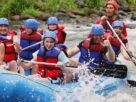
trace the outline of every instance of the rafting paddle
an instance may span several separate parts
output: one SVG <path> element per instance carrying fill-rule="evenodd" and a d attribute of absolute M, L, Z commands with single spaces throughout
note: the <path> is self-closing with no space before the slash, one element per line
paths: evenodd
<path fill-rule="evenodd" d="M 109 21 L 106 20 L 106 22 L 115 36 L 116 36 L 119 41 L 126 52 L 130 58 L 131 59 L 132 59 L 132 55 L 130 55 L 126 47 L 122 41 L 117 34 L 113 28 L 110 24 Z M 133 62 L 135 66 L 136 66 L 136 62 Z"/>
<path fill-rule="evenodd" d="M 112 65 L 112 67 L 111 69 L 109 65 L 106 69 L 105 67 L 101 68 L 89 69 L 93 74 L 106 76 L 109 77 L 113 77 L 122 79 L 126 77 L 127 75 L 127 67 L 123 65 Z M 24 62 L 31 63 L 40 64 L 49 65 L 58 66 L 58 64 L 54 63 L 41 62 L 33 61 L 24 60 Z M 75 66 L 70 64 L 66 64 L 68 63 L 64 64 L 65 67 L 77 68 L 78 71 L 79 69 L 80 71 L 80 68 L 78 69 L 78 67 L 76 64 Z M 81 71 L 83 69 L 82 67 Z"/>

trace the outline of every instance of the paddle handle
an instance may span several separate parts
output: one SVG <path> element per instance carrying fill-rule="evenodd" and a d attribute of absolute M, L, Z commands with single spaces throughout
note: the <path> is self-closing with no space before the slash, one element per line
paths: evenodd
<path fill-rule="evenodd" d="M 106 22 L 112 31 L 113 33 L 117 38 L 121 44 L 122 46 L 123 47 L 130 58 L 131 60 L 132 58 L 132 57 L 127 50 L 126 46 L 124 44 L 115 31 L 107 19 Z M 133 62 L 135 65 L 136 67 L 136 62 Z"/>

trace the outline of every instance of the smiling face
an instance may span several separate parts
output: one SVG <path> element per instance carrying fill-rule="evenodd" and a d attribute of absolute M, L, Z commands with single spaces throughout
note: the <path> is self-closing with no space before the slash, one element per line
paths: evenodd
<path fill-rule="evenodd" d="M 48 29 L 53 31 L 57 29 L 57 25 L 55 24 L 50 24 L 49 26 L 48 24 Z"/>
<path fill-rule="evenodd" d="M 115 9 L 113 5 L 108 4 L 105 8 L 106 15 L 109 17 L 113 16 L 115 13 Z"/>
<path fill-rule="evenodd" d="M 103 42 L 103 35 L 94 35 L 92 36 L 94 43 L 98 44 L 102 42 Z"/>
<path fill-rule="evenodd" d="M 120 27 L 114 27 L 115 32 L 119 35 L 121 35 L 122 31 L 122 28 Z"/>
<path fill-rule="evenodd" d="M 0 35 L 5 36 L 8 34 L 9 30 L 8 26 L 6 25 L 0 25 Z"/>
<path fill-rule="evenodd" d="M 44 45 L 47 50 L 52 50 L 50 49 L 54 48 L 55 44 L 55 40 L 51 38 L 45 38 L 44 41 Z"/>

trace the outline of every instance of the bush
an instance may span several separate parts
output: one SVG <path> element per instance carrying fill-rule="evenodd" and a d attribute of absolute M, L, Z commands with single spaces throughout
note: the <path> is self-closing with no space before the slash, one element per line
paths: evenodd
<path fill-rule="evenodd" d="M 6 4 L 6 1 L 4 6 L 3 4 L 3 7 L 1 9 L 1 13 L 0 14 L 3 16 L 7 16 L 8 17 L 12 15 L 21 14 L 21 13 L 24 9 L 29 7 L 33 7 L 34 1 L 35 0 L 9 0 L 9 2 L 8 0 Z"/>
<path fill-rule="evenodd" d="M 21 14 L 24 15 L 31 15 L 35 17 L 37 17 L 41 15 L 43 13 L 37 9 L 36 9 L 32 7 L 28 8 L 27 8 L 23 10 Z"/>
<path fill-rule="evenodd" d="M 45 4 L 44 2 L 44 6 L 46 10 L 46 11 L 51 12 L 55 12 L 60 9 L 62 8 L 67 10 L 71 10 L 79 8 L 78 7 L 74 0 L 46 0 Z"/>
<path fill-rule="evenodd" d="M 95 8 L 98 9 L 103 6 L 104 6 L 105 2 L 108 2 L 105 0 L 84 0 L 84 1 L 87 6 L 87 7 L 91 8 Z"/>
<path fill-rule="evenodd" d="M 128 4 L 129 2 L 130 7 L 135 7 L 136 5 L 136 0 L 127 0 Z"/>

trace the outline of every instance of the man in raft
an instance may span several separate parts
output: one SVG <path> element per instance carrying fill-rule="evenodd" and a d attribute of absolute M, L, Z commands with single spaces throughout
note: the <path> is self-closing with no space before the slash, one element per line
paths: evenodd
<path fill-rule="evenodd" d="M 19 47 L 20 49 L 19 44 L 19 40 L 17 36 L 17 33 L 14 31 L 9 29 L 9 20 L 6 18 L 0 18 L 0 38 L 1 36 L 0 43 L 0 66 L 3 65 L 6 69 L 17 72 L 17 66 L 16 62 L 17 58 L 17 54 L 19 51 Z"/>
<path fill-rule="evenodd" d="M 111 25 L 112 25 L 112 24 L 115 20 L 119 20 L 119 18 L 117 14 L 119 7 L 119 5 L 117 4 L 118 3 L 113 0 L 108 0 L 108 1 L 105 6 L 104 8 L 105 10 L 105 15 L 101 17 L 101 18 L 96 21 L 96 24 L 101 24 L 104 28 L 106 31 L 107 32 L 109 32 L 110 29 L 107 23 L 106 22 L 107 19 Z M 123 24 L 122 33 L 124 37 L 128 37 L 127 36 L 126 26 L 124 22 L 122 21 Z"/>
<path fill-rule="evenodd" d="M 106 76 L 117 77 L 123 78 L 126 77 L 127 71 L 127 70 L 126 66 L 120 65 L 111 64 L 115 61 L 115 53 L 109 41 L 110 40 L 104 40 L 104 29 L 101 24 L 96 24 L 94 25 L 93 25 L 91 30 L 92 36 L 92 37 L 87 39 L 83 41 L 76 47 L 72 49 L 67 52 L 69 57 L 71 57 L 76 54 L 80 52 L 81 54 L 79 58 L 79 63 L 83 64 L 87 64 L 88 68 L 91 72 L 99 75 L 102 74 Z M 120 70 L 122 71 L 120 74 Z M 118 70 L 119 68 L 119 72 Z"/>

